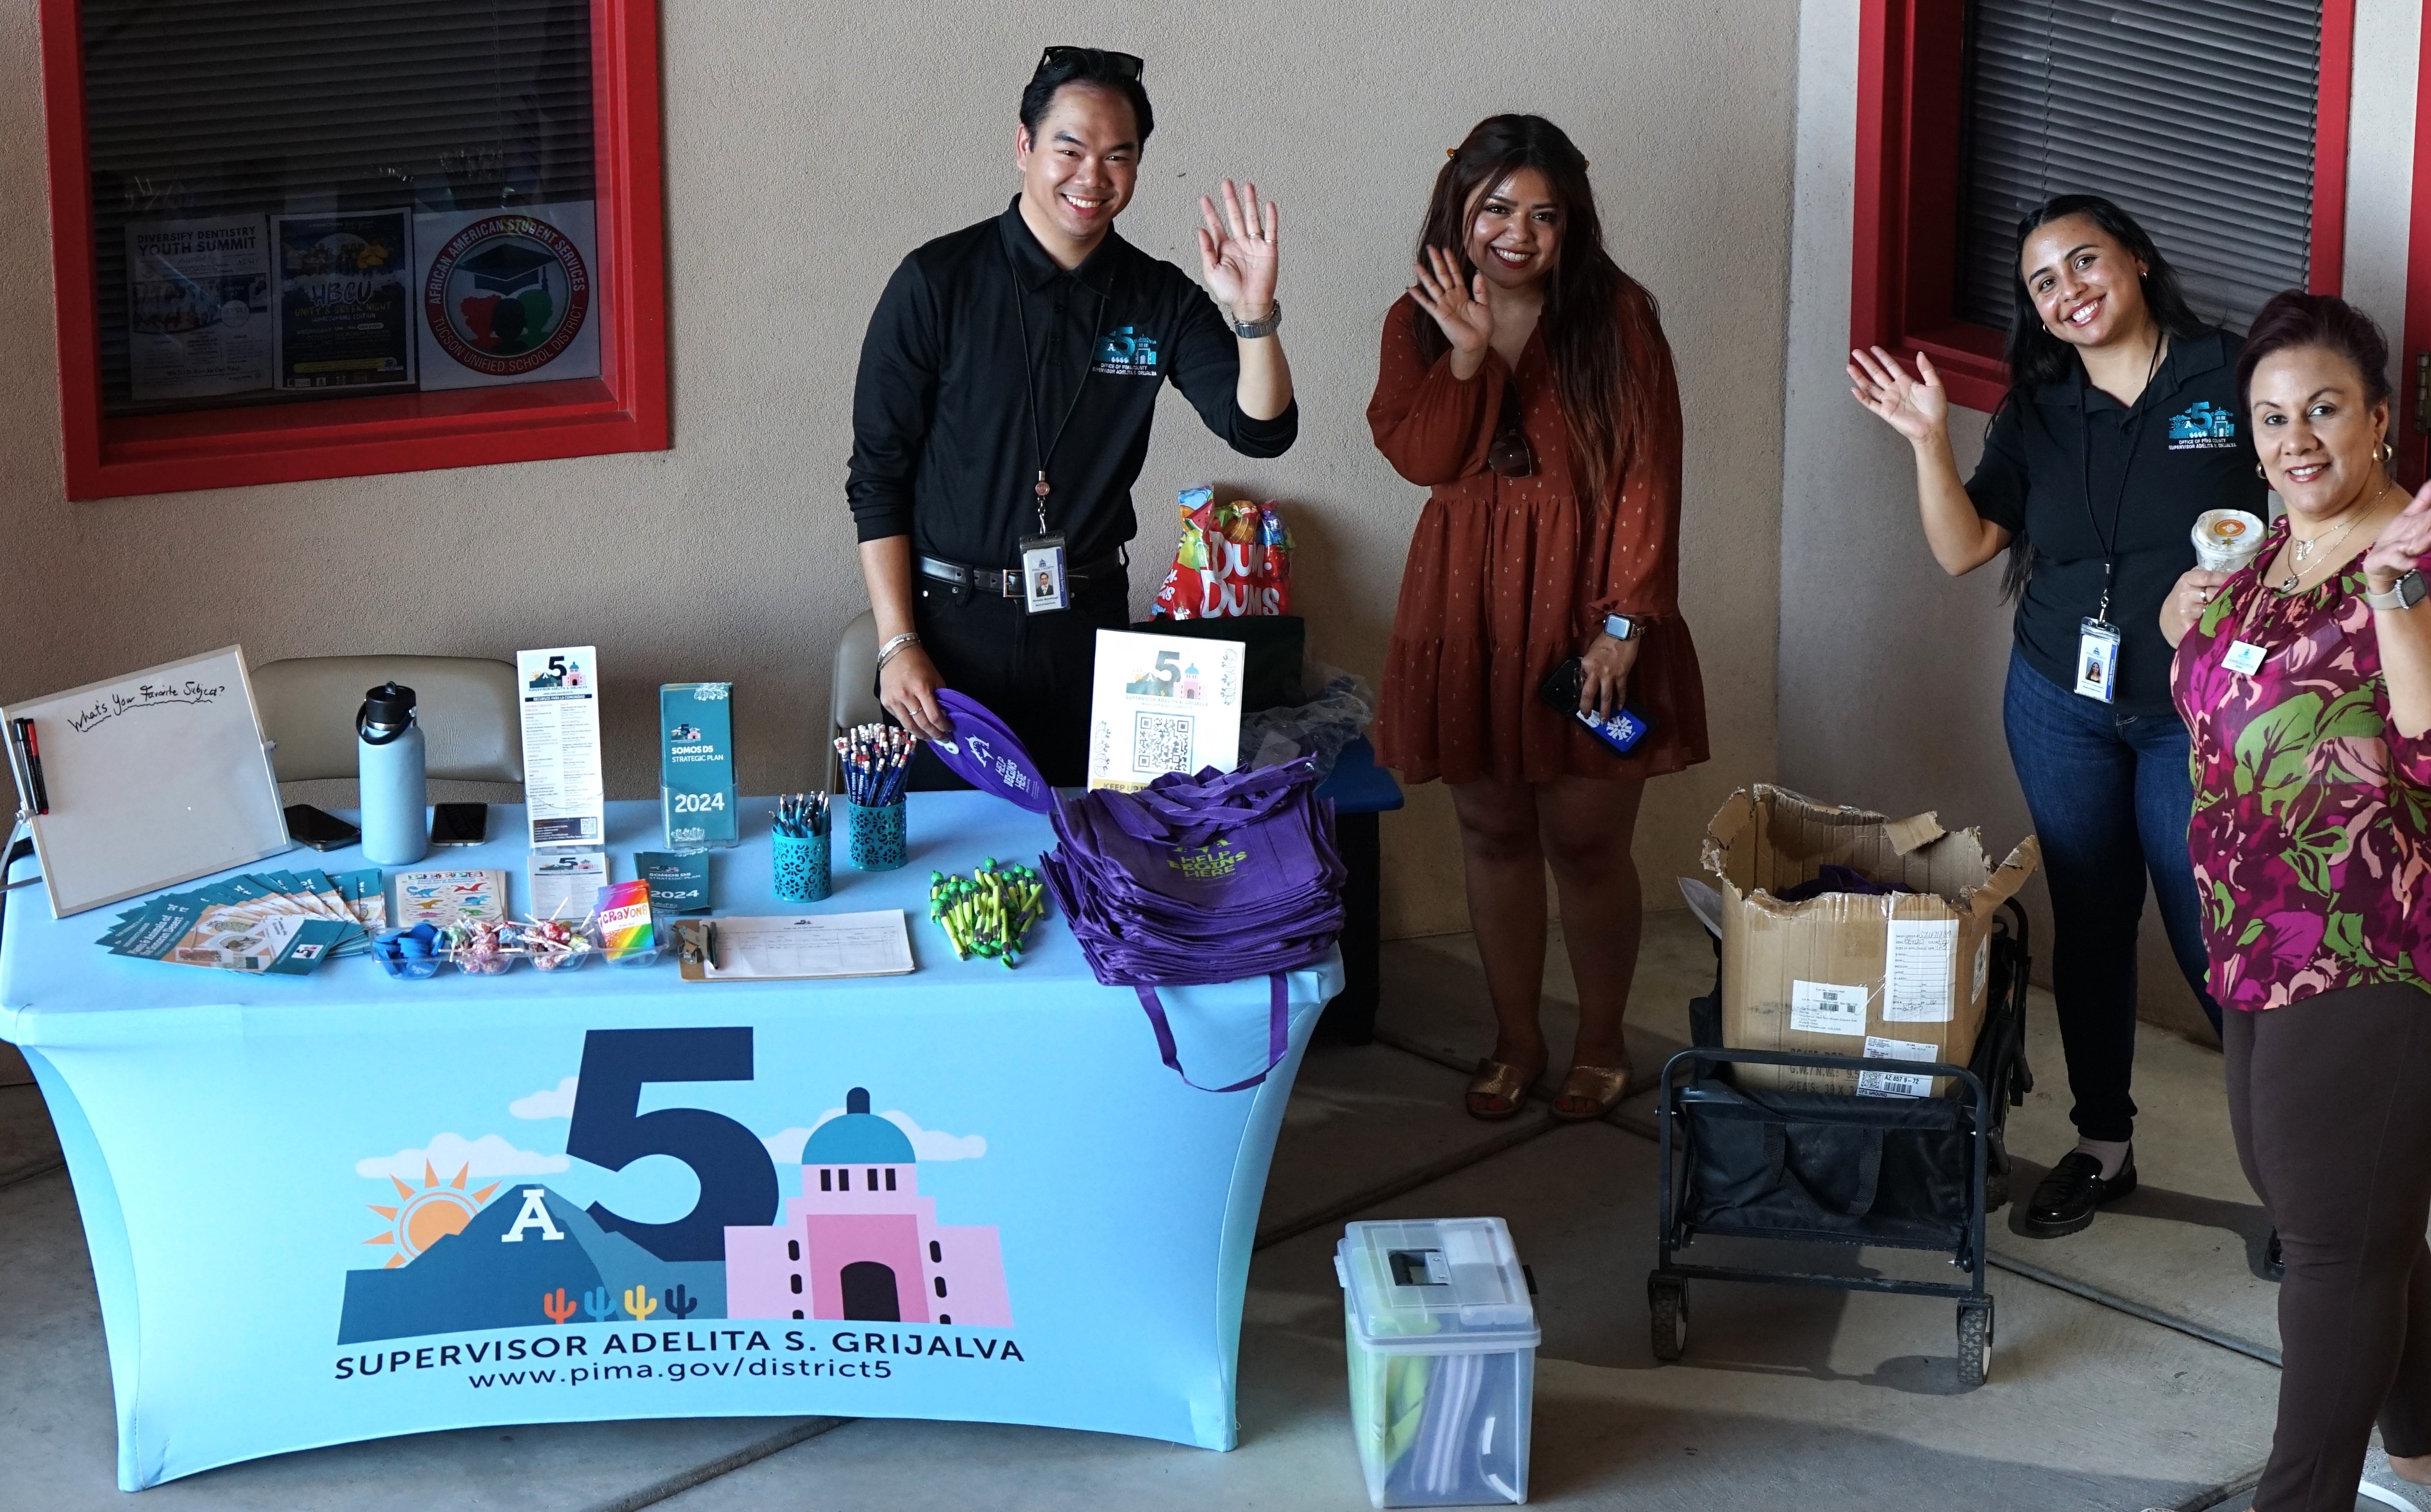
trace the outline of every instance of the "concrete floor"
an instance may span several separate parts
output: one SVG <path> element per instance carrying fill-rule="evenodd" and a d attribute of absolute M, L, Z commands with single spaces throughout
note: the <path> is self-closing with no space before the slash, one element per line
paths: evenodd
<path fill-rule="evenodd" d="M 143 1494 L 165 1509 L 516 1507 L 529 1512 L 742 1508 L 1358 1507 L 1366 1501 L 1348 1430 L 1340 1311 L 1330 1252 L 1347 1218 L 1501 1213 L 1543 1288 L 1532 1502 L 1582 1508 L 1762 1508 L 2237 1509 L 2266 1451 L 2276 1389 L 2274 1289 L 2252 1274 L 2264 1224 L 2228 1148 L 2217 1052 L 2156 1032 L 2140 1045 L 2141 1190 L 2084 1234 L 2051 1243 L 1996 1235 L 1998 1341 L 1989 1386 L 1957 1390 L 1952 1306 L 1920 1299 L 1700 1283 L 1686 1359 L 1659 1367 L 1650 1354 L 1642 1279 L 1652 1261 L 1653 1147 L 1645 1095 L 1602 1125 L 1557 1127 L 1535 1109 L 1504 1125 L 1468 1121 L 1457 1106 L 1465 1069 L 1488 1043 L 1476 956 L 1462 936 L 1389 945 L 1380 1042 L 1313 1049 L 1288 1112 L 1263 1214 L 1241 1351 L 1241 1448 L 1228 1454 L 1071 1431 L 874 1420 L 745 1420 L 544 1426 L 427 1435 L 282 1456 L 193 1476 Z M 114 1505 L 112 1417 L 99 1323 L 71 1193 L 32 1088 L 0 1088 L 0 1474 L 8 1505 L 68 1512 Z M 1685 1042 L 1685 1001 L 1712 982 L 1712 953 L 1689 915 L 1654 915 L 1632 1008 L 1632 1045 L 1644 1073 Z M 2037 997 L 2033 1056 L 2045 1083 L 2010 1123 L 2020 1164 L 2052 1161 L 2071 1143 L 2047 1000 Z M 1559 1046 L 1575 1013 L 1557 931 L 1548 974 L 1547 1020 Z M 1802 1263 L 1918 1274 L 1931 1257 L 1829 1250 Z"/>

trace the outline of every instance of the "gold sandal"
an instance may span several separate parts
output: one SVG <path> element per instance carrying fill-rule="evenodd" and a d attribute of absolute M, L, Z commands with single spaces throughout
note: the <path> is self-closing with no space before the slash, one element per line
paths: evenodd
<path fill-rule="evenodd" d="M 1614 1069 L 1575 1064 L 1566 1077 L 1550 1109 L 1552 1117 L 1565 1122 L 1579 1122 L 1598 1121 L 1609 1113 L 1627 1093 L 1633 1068 L 1627 1063 Z M 1587 1111 L 1567 1110 L 1584 1105 Z"/>
<path fill-rule="evenodd" d="M 1533 1072 L 1517 1065 L 1481 1057 L 1476 1073 L 1465 1092 L 1465 1110 L 1473 1118 L 1493 1122 L 1508 1119 L 1522 1111 L 1529 1088 L 1543 1072 L 1542 1062 Z M 1500 1106 L 1488 1105 L 1499 1101 Z"/>

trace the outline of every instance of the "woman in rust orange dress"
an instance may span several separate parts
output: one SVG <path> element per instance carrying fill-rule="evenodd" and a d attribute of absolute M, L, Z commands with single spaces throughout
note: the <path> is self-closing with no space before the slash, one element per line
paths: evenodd
<path fill-rule="evenodd" d="M 1553 873 L 1580 997 L 1580 1035 L 1551 1112 L 1566 1119 L 1599 1118 L 1624 1094 L 1631 1069 L 1620 1024 L 1641 938 L 1642 900 L 1630 845 L 1645 780 L 1708 757 L 1702 684 L 1694 648 L 1677 606 L 1682 422 L 1673 367 L 1651 297 L 1606 254 L 1583 157 L 1560 129 L 1537 116 L 1502 115 L 1481 122 L 1440 171 L 1421 237 L 1417 282 L 1385 316 L 1379 381 L 1367 413 L 1376 443 L 1402 477 L 1429 488 L 1401 585 L 1378 721 L 1380 757 L 1412 782 L 1445 780 L 1459 818 L 1468 905 L 1499 1030 L 1467 1093 L 1467 1111 L 1485 1119 L 1513 1116 L 1550 1061 L 1538 1012 L 1547 933 L 1544 871 Z M 1632 753 L 1620 756 L 1537 691 L 1562 662 L 1583 657 L 1579 708 L 1605 713 L 1625 699 L 1651 726 Z"/>

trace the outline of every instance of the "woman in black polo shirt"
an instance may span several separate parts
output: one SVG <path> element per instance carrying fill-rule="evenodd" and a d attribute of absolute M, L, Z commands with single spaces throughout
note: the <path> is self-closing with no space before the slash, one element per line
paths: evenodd
<path fill-rule="evenodd" d="M 2237 339 L 2196 319 L 2153 241 L 2124 210 L 2102 196 L 2072 193 L 2039 205 L 2020 221 L 2016 313 L 2006 353 L 2014 383 L 1993 418 L 1974 476 L 1962 484 L 1947 430 L 1948 398 L 1928 357 L 1914 377 L 1884 349 L 1854 353 L 1848 371 L 1857 398 L 1913 444 L 1924 533 L 1940 566 L 1960 576 L 2010 551 L 2005 589 L 2019 599 L 2003 710 L 2010 753 L 2040 840 L 2054 911 L 2053 983 L 2080 1141 L 2037 1188 L 2021 1228 L 2040 1238 L 2082 1230 L 2103 1203 L 2132 1190 L 2137 942 L 2148 872 L 2177 963 L 2217 1028 L 2220 1011 L 2205 989 L 2206 955 L 2187 840 L 2192 801 L 2186 730 L 2171 704 L 2171 648 L 2159 633 L 2158 611 L 2176 577 L 2194 564 L 2191 533 L 2198 515 L 2218 507 L 2262 514 L 2266 491 L 2236 395 Z"/>

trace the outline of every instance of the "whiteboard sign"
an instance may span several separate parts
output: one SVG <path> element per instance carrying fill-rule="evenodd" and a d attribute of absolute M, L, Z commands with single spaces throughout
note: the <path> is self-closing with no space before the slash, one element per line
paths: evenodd
<path fill-rule="evenodd" d="M 32 720 L 48 811 L 31 819 L 32 832 L 54 914 L 64 917 L 260 859 L 292 847 L 240 647 L 230 647 L 0 709 L 0 724 L 23 810 L 35 807 L 25 753 L 12 734 L 17 720 Z"/>

